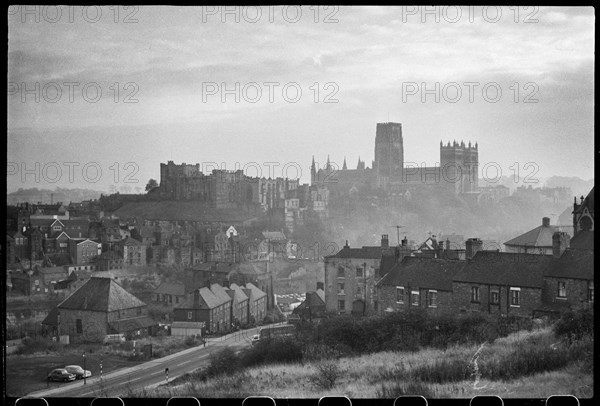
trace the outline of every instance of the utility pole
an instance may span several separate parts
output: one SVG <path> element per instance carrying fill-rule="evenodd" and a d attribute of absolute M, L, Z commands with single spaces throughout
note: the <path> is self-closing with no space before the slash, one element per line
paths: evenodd
<path fill-rule="evenodd" d="M 401 225 L 395 225 L 397 226 L 392 226 L 392 227 L 397 229 L 397 239 L 398 245 L 400 245 L 400 241 L 399 237 L 400 233 L 399 234 L 400 228 L 401 228 L 405 227 Z"/>

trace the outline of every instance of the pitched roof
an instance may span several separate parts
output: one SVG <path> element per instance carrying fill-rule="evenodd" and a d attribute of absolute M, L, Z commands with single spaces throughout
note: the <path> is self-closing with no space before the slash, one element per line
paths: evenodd
<path fill-rule="evenodd" d="M 231 301 L 232 299 L 229 295 L 224 287 L 219 284 L 214 283 L 216 284 L 211 284 L 210 289 L 213 293 L 221 302 L 225 303 Z"/>
<path fill-rule="evenodd" d="M 52 326 L 57 326 L 58 324 L 58 316 L 59 312 L 57 307 L 55 307 L 50 310 L 48 314 L 45 318 L 41 323 L 42 324 Z"/>
<path fill-rule="evenodd" d="M 544 276 L 550 277 L 576 279 L 594 280 L 594 256 L 593 252 L 567 249 L 561 256 L 562 257 L 553 260 L 547 268 Z"/>
<path fill-rule="evenodd" d="M 555 231 L 560 231 L 557 226 L 550 225 L 548 226 L 541 225 L 527 232 L 504 243 L 505 245 L 510 246 L 546 247 L 552 247 L 552 237 Z"/>
<path fill-rule="evenodd" d="M 261 290 L 253 284 L 249 282 L 246 285 L 246 289 L 247 289 L 251 292 L 252 298 L 255 301 L 261 298 L 266 296 L 266 293 Z"/>
<path fill-rule="evenodd" d="M 204 287 L 197 290 L 199 293 L 199 300 L 197 305 L 194 303 L 195 299 L 195 292 L 188 295 L 185 301 L 180 305 L 175 308 L 188 309 L 211 309 L 219 306 L 232 300 L 231 299 L 228 294 L 226 299 L 218 297 L 207 287 Z"/>
<path fill-rule="evenodd" d="M 230 290 L 234 292 L 237 297 L 238 295 L 237 301 L 240 302 L 250 299 L 248 297 L 240 286 L 234 283 L 231 283 L 229 287 Z"/>
<path fill-rule="evenodd" d="M 56 307 L 60 309 L 86 310 L 91 311 L 107 312 L 138 307 L 145 306 L 146 304 L 126 290 L 111 278 L 92 277 Z"/>
<path fill-rule="evenodd" d="M 543 275 L 545 270 L 553 259 L 553 255 L 545 255 L 499 252 L 497 251 L 478 251 L 472 259 L 467 261 L 464 266 L 454 277 L 454 282 L 463 282 L 496 285 L 510 285 L 522 287 L 526 287 L 541 288 L 543 283 Z"/>
<path fill-rule="evenodd" d="M 389 254 L 394 252 L 389 248 L 383 248 L 380 246 L 364 246 L 360 248 L 350 248 L 347 244 L 337 253 L 333 255 L 327 256 L 324 258 L 343 258 L 366 259 L 381 259 L 384 254 Z"/>
<path fill-rule="evenodd" d="M 127 237 L 127 238 L 121 241 L 120 244 L 125 245 L 133 245 L 138 246 L 143 245 L 141 242 L 133 238 L 129 237 Z"/>
<path fill-rule="evenodd" d="M 178 296 L 184 296 L 186 292 L 186 285 L 180 282 L 168 282 L 164 281 L 154 291 L 154 293 L 167 294 Z"/>
<path fill-rule="evenodd" d="M 464 261 L 418 257 L 404 257 L 402 261 L 394 266 L 380 281 L 377 285 L 410 286 L 448 291 L 452 291 L 452 281 L 457 272 L 465 265 Z"/>
<path fill-rule="evenodd" d="M 594 250 L 594 231 L 587 231 L 583 230 L 578 232 L 570 241 L 570 248 L 577 250 Z"/>

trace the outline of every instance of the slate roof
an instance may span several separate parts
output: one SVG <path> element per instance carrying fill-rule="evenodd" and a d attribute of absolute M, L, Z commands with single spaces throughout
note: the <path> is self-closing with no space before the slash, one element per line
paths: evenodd
<path fill-rule="evenodd" d="M 117 320 L 109 323 L 109 326 L 112 331 L 118 333 L 123 333 L 137 330 L 157 325 L 158 323 L 148 316 L 139 316 L 139 317 L 124 319 Z"/>
<path fill-rule="evenodd" d="M 182 283 L 178 282 L 167 282 L 163 282 L 155 289 L 153 293 L 163 294 L 167 294 L 177 296 L 184 296 L 186 292 L 186 285 Z"/>
<path fill-rule="evenodd" d="M 337 253 L 333 255 L 327 256 L 324 258 L 342 258 L 365 259 L 381 259 L 384 254 L 393 254 L 393 250 L 390 248 L 383 248 L 380 246 L 364 246 L 360 248 L 351 248 L 346 245 Z"/>
<path fill-rule="evenodd" d="M 237 300 L 238 302 L 242 302 L 249 299 L 248 297 L 240 286 L 234 283 L 231 283 L 229 287 L 230 291 L 234 292 L 235 295 L 238 296 Z"/>
<path fill-rule="evenodd" d="M 594 250 L 594 231 L 579 231 L 570 241 L 570 248 L 576 250 Z"/>
<path fill-rule="evenodd" d="M 222 303 L 226 303 L 227 302 L 232 301 L 232 299 L 229 295 L 224 287 L 218 284 L 211 284 L 210 289 L 213 293 Z"/>
<path fill-rule="evenodd" d="M 517 246 L 540 247 L 547 247 L 551 248 L 553 244 L 551 239 L 555 231 L 560 231 L 559 227 L 551 225 L 547 226 L 541 225 L 527 232 L 504 243 L 507 246 Z"/>
<path fill-rule="evenodd" d="M 409 286 L 447 291 L 452 291 L 452 284 L 453 278 L 460 269 L 465 265 L 464 261 L 451 260 L 420 257 L 405 257 L 402 261 L 394 266 L 378 283 L 378 285 Z"/>
<path fill-rule="evenodd" d="M 547 268 L 544 276 L 550 277 L 575 279 L 592 280 L 594 279 L 594 256 L 593 252 L 590 252 L 568 249 L 558 259 L 554 259 Z"/>
<path fill-rule="evenodd" d="M 553 255 L 544 255 L 500 252 L 494 251 L 478 251 L 472 259 L 467 261 L 464 266 L 454 277 L 454 282 L 462 282 L 495 285 L 509 285 L 523 287 L 542 288 L 544 271 L 553 259 Z"/>
<path fill-rule="evenodd" d="M 41 324 L 51 326 L 58 326 L 58 317 L 59 311 L 57 307 L 55 307 L 50 310 L 48 314 L 45 318 L 41 323 Z"/>
<path fill-rule="evenodd" d="M 253 284 L 249 282 L 246 285 L 246 289 L 250 290 L 252 295 L 252 299 L 255 301 L 261 298 L 266 296 L 267 294 L 261 290 Z"/>
<path fill-rule="evenodd" d="M 126 290 L 114 280 L 110 278 L 92 277 L 56 307 L 60 309 L 86 310 L 91 311 L 108 312 L 145 306 L 146 304 Z"/>
<path fill-rule="evenodd" d="M 306 299 L 299 305 L 294 309 L 293 313 L 296 313 L 298 311 L 302 311 L 303 309 L 307 309 L 310 304 L 310 308 L 314 309 L 320 307 L 325 307 L 325 302 L 316 291 L 306 292 Z"/>
<path fill-rule="evenodd" d="M 189 294 L 184 302 L 180 305 L 175 307 L 182 309 L 212 309 L 232 300 L 226 293 L 227 299 L 222 298 L 218 297 L 207 287 L 199 288 L 199 302 L 197 306 L 195 305 L 194 300 L 195 293 Z"/>

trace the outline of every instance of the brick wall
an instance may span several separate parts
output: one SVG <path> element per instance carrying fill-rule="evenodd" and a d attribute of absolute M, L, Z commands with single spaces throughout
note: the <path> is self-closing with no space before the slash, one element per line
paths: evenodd
<path fill-rule="evenodd" d="M 108 326 L 107 323 L 107 313 L 103 312 L 96 312 L 79 310 L 63 309 L 59 309 L 59 335 L 70 335 L 70 343 L 86 341 L 95 342 L 102 342 L 107 333 Z M 81 332 L 77 332 L 77 319 L 81 320 Z"/>
<path fill-rule="evenodd" d="M 509 292 L 506 286 L 501 286 L 482 284 L 475 284 L 459 282 L 453 282 L 453 307 L 455 311 L 476 311 L 487 312 L 493 314 L 514 314 L 524 316 L 531 316 L 534 310 L 540 306 L 542 302 L 542 290 L 538 288 L 532 288 L 520 287 L 520 305 L 516 307 L 509 305 Z M 479 287 L 479 302 L 471 302 L 471 288 L 475 286 Z M 498 292 L 499 303 L 495 304 L 491 302 L 491 294 L 494 290 Z"/>
<path fill-rule="evenodd" d="M 558 278 L 545 277 L 542 298 L 545 303 L 565 303 L 573 306 L 577 306 L 584 302 L 588 302 L 588 289 L 589 281 L 585 280 Z M 566 292 L 566 297 L 562 298 L 558 297 L 558 282 L 565 282 Z"/>
<path fill-rule="evenodd" d="M 396 286 L 388 285 L 381 285 L 377 287 L 378 305 L 378 313 L 383 314 L 386 309 L 390 308 L 396 311 L 405 311 L 411 308 L 417 308 L 411 302 L 411 292 L 419 290 L 419 308 L 423 308 L 432 313 L 446 313 L 454 311 L 453 293 L 448 291 L 443 291 L 437 290 L 437 305 L 429 308 L 427 299 L 430 289 L 426 288 L 412 287 L 405 287 L 404 294 L 404 299 L 402 303 L 397 302 Z"/>

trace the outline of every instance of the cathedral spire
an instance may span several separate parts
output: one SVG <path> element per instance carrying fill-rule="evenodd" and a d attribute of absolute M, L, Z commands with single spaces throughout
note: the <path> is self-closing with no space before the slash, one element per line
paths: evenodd
<path fill-rule="evenodd" d="M 342 169 L 344 170 L 347 170 L 346 158 L 344 156 L 343 167 Z"/>
<path fill-rule="evenodd" d="M 327 170 L 331 169 L 330 160 L 329 154 L 328 154 L 326 166 L 326 170 Z"/>
<path fill-rule="evenodd" d="M 312 157 L 311 171 L 315 171 L 316 170 L 315 163 L 314 154 Z"/>

